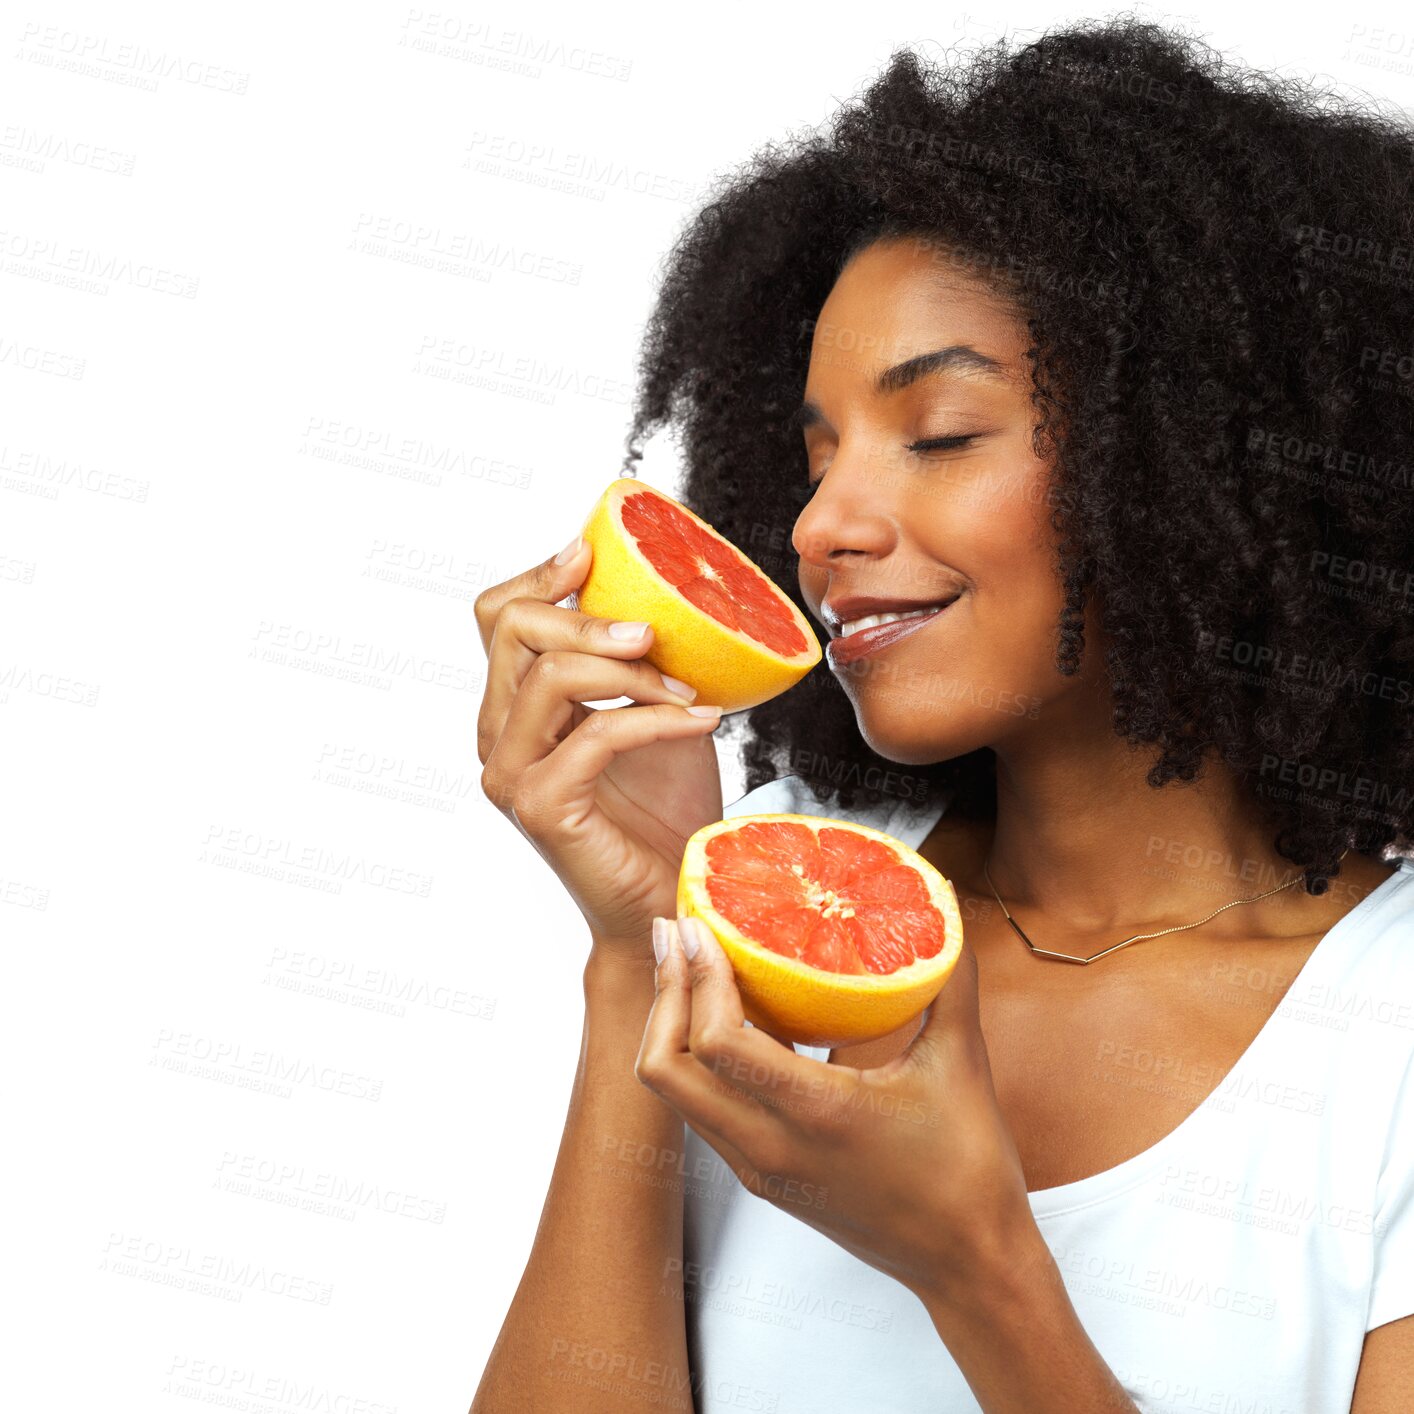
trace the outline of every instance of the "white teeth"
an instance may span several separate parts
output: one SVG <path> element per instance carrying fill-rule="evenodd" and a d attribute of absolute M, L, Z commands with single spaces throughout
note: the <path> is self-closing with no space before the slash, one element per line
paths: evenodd
<path fill-rule="evenodd" d="M 845 622 L 840 629 L 840 636 L 847 635 L 883 624 L 908 619 L 932 615 L 940 611 L 947 605 L 935 605 L 903 613 L 895 612 L 871 615 Z"/>

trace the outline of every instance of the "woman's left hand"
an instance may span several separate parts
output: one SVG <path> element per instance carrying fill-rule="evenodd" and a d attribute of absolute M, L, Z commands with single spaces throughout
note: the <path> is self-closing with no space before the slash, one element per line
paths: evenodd
<path fill-rule="evenodd" d="M 965 1299 L 971 1285 L 1037 1256 L 1044 1246 L 1031 1211 L 1018 1155 L 996 1099 L 979 1019 L 976 959 L 967 945 L 908 1050 L 880 1068 L 864 1070 L 803 1057 L 759 1028 L 745 1026 L 742 1004 L 729 961 L 708 929 L 693 918 L 655 923 L 655 934 L 669 944 L 657 970 L 657 991 L 634 1072 L 716 1150 L 749 1191 L 810 1224 L 865 1262 L 895 1278 L 926 1302 Z M 680 946 L 690 928 L 700 943 L 690 961 Z"/>

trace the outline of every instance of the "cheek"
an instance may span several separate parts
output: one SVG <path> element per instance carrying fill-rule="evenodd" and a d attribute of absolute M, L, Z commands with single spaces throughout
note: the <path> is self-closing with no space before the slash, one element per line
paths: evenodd
<path fill-rule="evenodd" d="M 973 582 L 980 597 L 997 606 L 1042 600 L 1060 604 L 1061 592 L 1055 561 L 1055 533 L 1049 523 L 1050 508 L 1038 474 L 979 468 L 969 469 L 965 481 L 960 468 L 945 494 L 934 502 L 926 552 L 935 559 L 958 566 Z"/>
<path fill-rule="evenodd" d="M 1053 674 L 1057 622 L 1064 600 L 1044 486 L 1037 478 L 1013 476 L 1000 486 L 996 480 L 971 488 L 971 494 L 951 499 L 946 517 L 940 518 L 938 534 L 930 537 L 928 553 L 962 568 L 974 585 L 968 612 L 971 630 L 965 649 L 981 672 L 1024 680 L 1030 687 Z"/>

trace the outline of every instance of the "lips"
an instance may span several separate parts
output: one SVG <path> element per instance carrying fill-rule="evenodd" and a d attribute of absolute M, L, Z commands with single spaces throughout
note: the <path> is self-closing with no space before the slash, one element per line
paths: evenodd
<path fill-rule="evenodd" d="M 944 601 L 905 610 L 881 611 L 875 614 L 863 614 L 843 621 L 828 644 L 827 657 L 832 667 L 844 666 L 910 636 L 931 624 L 947 611 L 960 596 L 954 596 Z"/>
<path fill-rule="evenodd" d="M 959 584 L 927 599 L 920 598 L 908 599 L 862 595 L 839 595 L 825 599 L 821 604 L 820 617 L 834 638 L 842 636 L 845 632 L 870 626 L 861 620 L 876 620 L 881 616 L 910 615 L 943 607 L 959 598 L 965 586 Z"/>

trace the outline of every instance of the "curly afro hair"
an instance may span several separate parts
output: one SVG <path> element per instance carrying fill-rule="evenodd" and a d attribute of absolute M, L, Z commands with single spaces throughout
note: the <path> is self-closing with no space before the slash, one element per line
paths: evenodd
<path fill-rule="evenodd" d="M 817 315 L 848 255 L 882 234 L 926 235 L 1023 313 L 1029 331 L 1035 452 L 1054 468 L 1048 495 L 1066 604 L 1057 623 L 1056 670 L 1078 671 L 1086 599 L 1093 595 L 1112 645 L 1105 658 L 1119 736 L 1158 749 L 1148 784 L 1195 780 L 1211 753 L 1248 787 L 1280 855 L 1303 869 L 1306 890 L 1321 894 L 1347 848 L 1376 857 L 1407 853 L 1414 816 L 1414 293 L 1414 138 L 1406 121 L 1291 79 L 1238 69 L 1192 37 L 1122 15 L 1045 34 L 1010 53 L 1004 37 L 940 68 L 907 48 L 826 126 L 766 147 L 715 185 L 668 255 L 646 332 L 625 470 L 630 476 L 651 431 L 669 423 L 682 451 L 684 501 L 755 558 L 800 603 L 790 529 L 808 499 L 805 452 L 796 423 Z M 983 749 L 903 775 L 862 741 L 849 700 L 833 675 L 818 669 L 789 693 L 736 718 L 749 789 L 789 772 L 844 809 L 893 793 L 946 797 L 952 813 L 983 819 L 995 811 L 994 753 Z"/>

